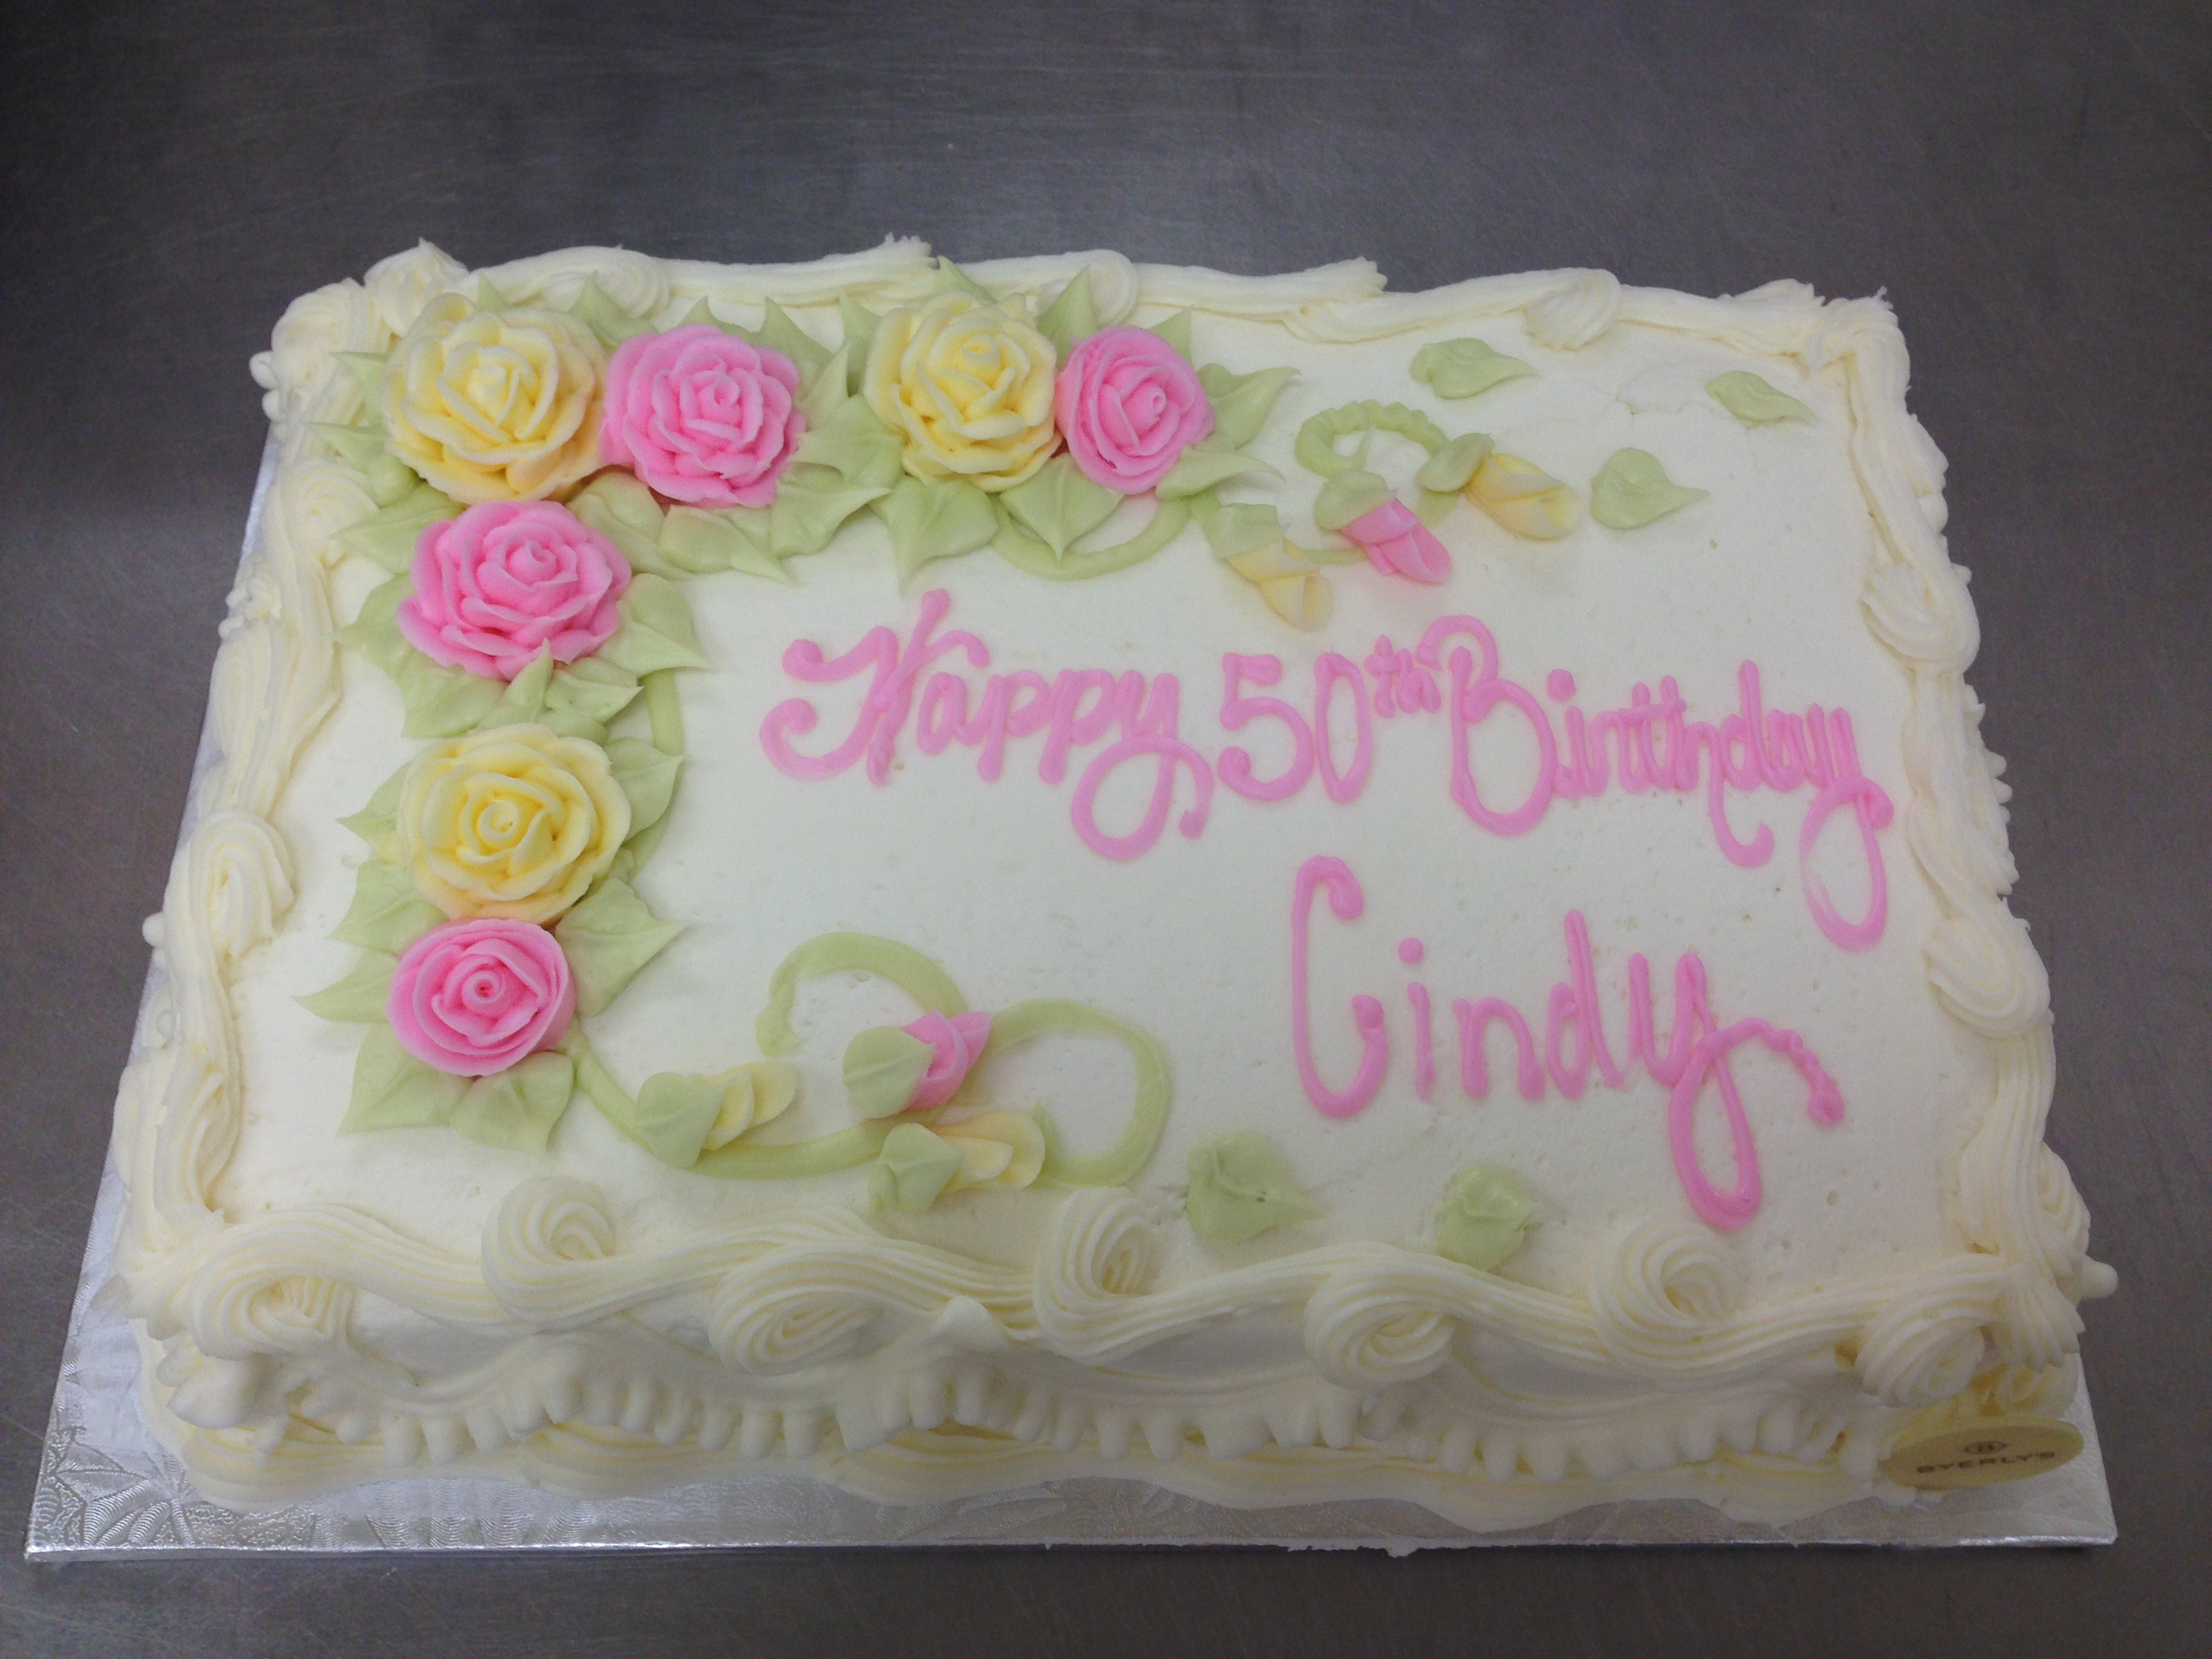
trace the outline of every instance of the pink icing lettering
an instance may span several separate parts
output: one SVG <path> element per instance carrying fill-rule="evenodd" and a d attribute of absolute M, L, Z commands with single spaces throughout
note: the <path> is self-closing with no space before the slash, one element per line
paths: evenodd
<path fill-rule="evenodd" d="M 1313 728 L 1316 760 L 1325 793 L 1334 801 L 1342 805 L 1357 798 L 1369 775 L 1373 757 L 1373 726 L 1357 665 L 1340 653 L 1325 652 L 1316 663 L 1315 713 Z M 1339 683 L 1350 684 L 1356 722 L 1356 734 L 1352 768 L 1341 774 L 1335 766 L 1334 741 L 1330 730 L 1331 696 Z"/>
<path fill-rule="evenodd" d="M 1255 718 L 1271 718 L 1282 722 L 1292 744 L 1292 759 L 1283 773 L 1271 781 L 1255 777 L 1249 751 L 1238 745 L 1224 750 L 1217 764 L 1221 781 L 1234 792 L 1253 800 L 1273 801 L 1289 798 L 1304 786 L 1315 766 L 1315 735 L 1306 721 L 1290 704 L 1273 696 L 1247 696 L 1240 694 L 1241 681 L 1264 687 L 1278 684 L 1283 671 L 1279 659 L 1273 655 L 1248 656 L 1232 653 L 1224 656 L 1224 696 L 1220 722 L 1224 732 L 1237 732 Z"/>
<path fill-rule="evenodd" d="M 1408 986 L 1407 994 L 1413 1018 L 1415 1051 L 1415 1089 L 1417 1096 L 1425 1102 L 1433 1100 L 1437 1074 L 1432 1034 L 1432 1017 L 1430 994 L 1425 986 L 1417 981 Z"/>
<path fill-rule="evenodd" d="M 1668 1115 L 1669 1146 L 1678 1178 L 1693 1209 L 1708 1225 L 1727 1231 L 1742 1227 L 1758 1213 L 1763 1194 L 1756 1144 L 1735 1084 L 1723 1063 L 1727 1054 L 1754 1037 L 1793 1061 L 1808 1085 L 1807 1114 L 1815 1123 L 1832 1124 L 1841 1119 L 1844 1107 L 1836 1085 L 1796 1032 L 1776 1028 L 1761 1019 L 1747 1018 L 1703 1036 L 1692 1052 L 1669 1096 Z M 1699 1164 L 1694 1142 L 1695 1114 L 1705 1077 L 1717 1072 L 1736 1169 L 1735 1184 L 1725 1192 L 1715 1188 Z"/>
<path fill-rule="evenodd" d="M 1489 1090 L 1488 1062 L 1484 1045 L 1487 1024 L 1494 1019 L 1504 1024 L 1516 1041 L 1517 1058 L 1517 1086 L 1525 1101 L 1540 1101 L 1545 1091 L 1545 1075 L 1528 1024 L 1518 1010 L 1499 998 L 1487 997 L 1474 1002 L 1456 998 L 1452 1005 L 1460 1035 L 1462 1087 L 1471 1098 L 1486 1098 Z"/>
<path fill-rule="evenodd" d="M 1462 635 L 1473 639 L 1481 654 L 1479 668 L 1464 647 L 1453 650 L 1449 664 L 1452 688 L 1448 702 L 1451 716 L 1452 797 L 1475 823 L 1502 836 L 1519 836 L 1539 823 L 1551 801 L 1557 768 L 1556 741 L 1540 705 L 1524 688 L 1498 677 L 1498 647 L 1488 628 L 1473 617 L 1450 616 L 1431 623 L 1416 652 L 1417 660 L 1431 666 L 1440 666 L 1437 653 L 1444 640 Z M 1492 809 L 1483 801 L 1472 768 L 1468 741 L 1470 732 L 1483 723 L 1500 702 L 1509 703 L 1527 719 L 1538 743 L 1539 757 L 1535 776 L 1527 799 L 1511 812 Z"/>
<path fill-rule="evenodd" d="M 1342 921 L 1358 920 L 1365 907 L 1363 890 L 1341 859 L 1322 855 L 1309 858 L 1296 873 L 1291 912 L 1291 1024 L 1294 1054 L 1300 1078 L 1310 1101 L 1322 1114 L 1335 1118 L 1350 1117 L 1363 1109 L 1380 1090 L 1388 1065 L 1389 1047 L 1381 1001 L 1370 995 L 1354 996 L 1351 1008 L 1362 1047 L 1362 1059 L 1351 1086 L 1341 1091 L 1330 1089 L 1322 1079 L 1313 1052 L 1310 1022 L 1309 963 L 1310 915 L 1316 888 L 1326 888 L 1331 911 Z"/>
<path fill-rule="evenodd" d="M 1851 723 L 1847 714 L 1838 709 L 1831 715 L 1832 747 L 1832 781 L 1820 790 L 1801 829 L 1799 852 L 1802 878 L 1809 909 L 1826 936 L 1844 950 L 1865 951 L 1879 940 L 1887 922 L 1887 873 L 1875 834 L 1893 821 L 1894 807 L 1885 792 L 1860 773 Z M 1838 913 L 1812 863 L 1814 845 L 1831 813 L 1847 802 L 1851 805 L 1869 871 L 1869 902 L 1865 916 L 1855 923 Z"/>
<path fill-rule="evenodd" d="M 1584 1091 L 1593 1064 L 1607 1087 L 1620 1088 L 1624 1074 L 1606 1045 L 1597 999 L 1594 963 L 1587 924 L 1580 911 L 1569 911 L 1564 923 L 1570 967 L 1570 981 L 1553 985 L 1548 998 L 1546 1051 L 1550 1074 L 1567 1099 L 1579 1099 Z M 1571 1063 L 1563 1060 L 1562 1049 L 1565 1027 L 1572 1024 L 1576 1053 Z"/>
<path fill-rule="evenodd" d="M 1141 733 L 1118 740 L 1091 760 L 1079 781 L 1070 811 L 1078 836 L 1096 852 L 1118 861 L 1138 858 L 1157 843 L 1164 827 L 1178 768 L 1189 768 L 1196 791 L 1195 803 L 1178 820 L 1179 831 L 1188 839 L 1201 834 L 1210 809 L 1213 777 L 1210 764 L 1196 750 L 1176 738 L 1165 734 Z M 1158 764 L 1146 810 L 1137 829 L 1125 836 L 1113 836 L 1100 829 L 1095 816 L 1096 795 L 1114 770 L 1126 761 L 1143 756 L 1157 757 Z"/>

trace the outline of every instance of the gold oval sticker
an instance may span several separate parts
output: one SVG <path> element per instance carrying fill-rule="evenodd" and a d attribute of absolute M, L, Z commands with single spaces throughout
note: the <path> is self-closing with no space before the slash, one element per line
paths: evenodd
<path fill-rule="evenodd" d="M 2032 1415 L 2004 1415 L 1950 1427 L 1899 1445 L 1880 1466 L 1883 1477 L 1905 1486 L 1934 1490 L 1984 1486 L 2030 1477 L 2056 1469 L 2073 1459 L 2082 1449 L 2082 1436 L 2072 1425 L 2062 1419 Z"/>

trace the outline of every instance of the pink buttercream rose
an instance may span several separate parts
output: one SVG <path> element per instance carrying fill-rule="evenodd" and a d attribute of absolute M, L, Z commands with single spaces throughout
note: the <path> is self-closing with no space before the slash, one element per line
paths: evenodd
<path fill-rule="evenodd" d="M 909 1097 L 907 1109 L 921 1109 L 944 1105 L 951 1100 L 988 1043 L 992 1017 L 987 1012 L 972 1012 L 950 1016 L 932 1011 L 902 1028 L 910 1035 L 933 1046 L 933 1060 Z"/>
<path fill-rule="evenodd" d="M 574 1016 L 576 995 L 573 976 L 559 945 L 547 929 L 528 923 L 485 917 L 436 927 L 409 946 L 397 963 L 386 1008 L 391 1029 L 407 1052 L 442 1072 L 471 1078 L 500 1072 L 560 1042 Z"/>
<path fill-rule="evenodd" d="M 1087 478 L 1125 495 L 1152 489 L 1172 469 L 1186 448 L 1212 434 L 1215 422 L 1209 399 L 1193 367 L 1165 341 L 1142 328 L 1115 325 L 1089 337 L 1074 347 L 1055 380 L 1054 415 L 1073 460 Z"/>
<path fill-rule="evenodd" d="M 1419 582 L 1440 583 L 1449 574 L 1449 555 L 1437 538 L 1401 502 L 1393 499 L 1346 524 L 1344 533 L 1360 546 L 1378 570 L 1402 574 Z"/>
<path fill-rule="evenodd" d="M 617 349 L 607 371 L 601 453 L 606 461 L 629 467 L 649 487 L 669 499 L 698 506 L 765 507 L 774 501 L 778 480 L 806 428 L 805 416 L 794 407 L 800 376 L 794 362 L 782 353 L 756 347 L 708 325 L 696 323 L 659 334 L 634 336 Z"/>
<path fill-rule="evenodd" d="M 573 662 L 601 647 L 621 624 L 617 603 L 631 580 L 631 567 L 616 545 L 560 505 L 545 501 L 498 501 L 471 507 L 456 520 L 428 525 L 419 536 L 410 574 L 416 592 L 398 605 L 396 622 L 409 641 L 434 660 L 484 677 L 511 680 L 549 647 L 556 662 Z"/>

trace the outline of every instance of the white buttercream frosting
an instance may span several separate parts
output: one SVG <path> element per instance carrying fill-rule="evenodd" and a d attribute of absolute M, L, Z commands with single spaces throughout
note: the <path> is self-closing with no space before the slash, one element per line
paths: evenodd
<path fill-rule="evenodd" d="M 1183 736 L 1217 754 L 1222 652 L 1277 653 L 1287 698 L 1325 649 L 1355 659 L 1453 610 L 1483 617 L 1521 683 L 1571 668 L 1584 708 L 1619 707 L 1632 681 L 1677 675 L 1696 719 L 1732 711 L 1738 662 L 1760 662 L 1771 708 L 1847 707 L 1865 774 L 1893 799 L 1887 930 L 1872 950 L 1840 952 L 1806 918 L 1792 807 L 1737 805 L 1774 823 L 1772 862 L 1747 872 L 1721 861 L 1698 799 L 1607 797 L 1565 806 L 1528 838 L 1474 837 L 1439 787 L 1435 720 L 1388 728 L 1358 806 L 1216 798 L 1204 833 L 1109 868 L 1069 831 L 1067 799 L 1017 745 L 997 785 L 904 736 L 889 781 L 792 780 L 767 767 L 757 733 L 775 702 L 803 694 L 842 732 L 855 688 L 799 686 L 781 667 L 794 639 L 844 651 L 873 624 L 910 625 L 882 528 L 864 516 L 783 590 L 726 574 L 688 585 L 711 670 L 684 678 L 691 758 L 645 894 L 691 928 L 592 1030 L 619 1077 L 743 1062 L 771 968 L 805 937 L 846 927 L 900 938 L 937 959 L 978 1007 L 1071 995 L 1139 1023 L 1170 1054 L 1176 1085 L 1164 1143 L 1129 1189 L 961 1194 L 924 1218 L 866 1217 L 864 1171 L 787 1183 L 723 1183 L 658 1164 L 578 1101 L 543 1157 L 489 1149 L 433 1129 L 337 1138 L 356 1037 L 295 1006 L 348 964 L 327 935 L 348 902 L 360 847 L 336 823 L 410 754 L 393 688 L 330 637 L 377 579 L 335 538 L 374 505 L 366 481 L 307 429 L 358 408 L 358 381 L 331 354 L 384 350 L 433 297 L 473 280 L 428 244 L 295 302 L 256 365 L 283 457 L 217 658 L 209 769 L 152 940 L 164 975 L 118 1100 L 118 1154 L 131 1193 L 118 1261 L 127 1303 L 161 1353 L 150 1398 L 209 1492 L 250 1502 L 428 1462 L 597 1491 L 699 1478 L 775 1453 L 891 1502 L 1127 1468 L 1224 1503 L 1404 1496 L 1474 1526 L 1520 1525 L 1606 1496 L 1698 1495 L 1745 1514 L 1800 1513 L 1874 1490 L 1881 1449 L 1993 1364 L 2031 1368 L 2046 1407 L 2070 1390 L 2079 1298 L 2110 1291 L 2078 1194 L 2041 1137 L 2053 1079 L 2046 979 L 2006 905 L 2005 790 L 1963 678 L 1978 634 L 1942 538 L 1943 459 L 1905 408 L 1906 355 L 1886 305 L 1822 302 L 1793 283 L 1722 301 L 1626 287 L 1603 271 L 1536 272 L 1393 296 L 1365 261 L 1267 278 L 1135 264 L 1107 252 L 976 264 L 969 276 L 1040 307 L 1087 270 L 1098 322 L 1153 323 L 1188 307 L 1200 360 L 1299 371 L 1252 450 L 1279 471 L 1227 492 L 1276 504 L 1294 542 L 1322 539 L 1291 441 L 1308 414 L 1365 398 L 1402 402 L 1583 488 L 1613 453 L 1642 447 L 1707 498 L 1632 538 L 1587 525 L 1558 544 L 1519 543 L 1468 509 L 1441 525 L 1453 569 L 1441 593 L 1349 570 L 1322 633 L 1294 638 L 1188 529 L 1152 562 L 1095 583 L 1038 584 L 985 552 L 927 570 L 1003 671 L 1098 667 L 1182 676 Z M 1837 1078 L 1845 1116 L 1815 1127 L 1785 1070 L 1741 1061 L 1765 1172 L 1759 1215 L 1724 1236 L 1692 1213 L 1668 1165 L 1663 1088 L 1522 1103 L 1497 1042 L 1486 1100 L 1459 1092 L 1450 998 L 1500 995 L 1541 1024 L 1569 907 L 1588 916 L 1610 1042 L 1625 1053 L 1626 953 L 1650 957 L 1664 1031 L 1676 954 L 1701 951 L 1717 1010 L 1797 1030 Z M 937 278 L 926 247 L 901 242 L 800 267 L 717 267 L 579 248 L 482 273 L 515 302 L 573 304 L 588 279 L 628 313 L 665 326 L 702 300 L 749 324 L 769 298 L 830 343 L 842 294 L 878 310 L 924 298 Z M 1350 994 L 1374 989 L 1405 1043 L 1401 934 L 1425 939 L 1443 1078 L 1424 1100 L 1402 1054 L 1368 1110 L 1340 1121 L 1313 1111 L 1290 1062 L 1284 936 L 1292 871 L 1315 852 L 1344 856 L 1367 890 L 1358 928 L 1316 912 L 1313 1000 L 1322 1070 L 1351 1074 Z M 1265 1132 L 1327 1213 L 1235 1247 L 1201 1243 L 1179 1213 L 1189 1149 L 1242 1127 Z M 1443 1178 L 1477 1158 L 1516 1169 L 1534 1198 L 1528 1243 L 1488 1273 L 1420 1246 Z M 998 1061 L 985 1083 L 1009 1105 L 1046 1096 L 1080 1154 L 1103 1147 L 1123 1116 L 1121 1059 L 1079 1044 Z M 896 996 L 844 976 L 802 994 L 802 1115 L 836 1096 L 836 1058 L 852 1030 L 911 1015 Z M 1538 373 L 1455 405 L 1406 374 L 1421 343 L 1474 335 Z M 1749 368 L 1810 408 L 1814 420 L 1750 433 L 1701 396 L 1706 379 Z M 1389 438 L 1372 460 L 1402 489 L 1419 457 Z M 1261 722 L 1241 734 L 1262 775 L 1282 766 Z M 1701 1161 L 1725 1175 L 1727 1136 L 1699 1123 Z"/>

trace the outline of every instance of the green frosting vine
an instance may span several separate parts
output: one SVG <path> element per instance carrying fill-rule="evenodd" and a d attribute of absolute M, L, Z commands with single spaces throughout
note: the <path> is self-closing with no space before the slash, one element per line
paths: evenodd
<path fill-rule="evenodd" d="M 1087 1158 L 1064 1152 L 1052 1118 L 1042 1103 L 1031 1111 L 1045 1136 L 1046 1157 L 1040 1179 L 1047 1183 L 1072 1187 L 1123 1186 L 1134 1178 L 1148 1161 L 1164 1128 L 1170 1091 L 1166 1056 L 1152 1037 L 1134 1024 L 1080 1003 L 1048 998 L 1018 1003 L 994 1016 L 984 1059 L 1047 1035 L 1096 1036 L 1121 1042 L 1136 1070 L 1132 1116 L 1120 1136 L 1104 1152 Z"/>
<path fill-rule="evenodd" d="M 1385 404 L 1370 400 L 1350 404 L 1312 415 L 1301 427 L 1295 445 L 1296 459 L 1309 471 L 1325 478 L 1365 465 L 1367 443 L 1348 456 L 1336 448 L 1338 439 L 1385 431 L 1409 439 L 1436 456 L 1449 442 L 1446 434 L 1426 416 L 1401 404 Z"/>
<path fill-rule="evenodd" d="M 1146 526 L 1128 539 L 1105 548 L 1054 556 L 1050 547 L 1023 529 L 1000 496 L 994 502 L 1000 526 L 991 545 L 1008 562 L 1030 574 L 1054 580 L 1086 580 L 1129 568 L 1153 556 L 1182 529 L 1191 516 L 1191 505 L 1186 501 L 1161 500 Z"/>

